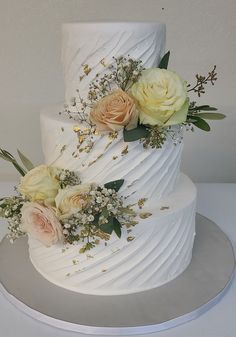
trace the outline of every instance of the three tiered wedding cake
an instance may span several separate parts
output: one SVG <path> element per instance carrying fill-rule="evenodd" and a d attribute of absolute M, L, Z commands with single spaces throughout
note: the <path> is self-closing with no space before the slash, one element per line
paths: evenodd
<path fill-rule="evenodd" d="M 154 23 L 73 23 L 63 25 L 62 59 L 65 77 L 65 104 L 46 109 L 41 112 L 41 131 L 45 165 L 35 166 L 18 150 L 23 168 L 7 150 L 0 149 L 0 157 L 12 163 L 22 176 L 17 196 L 0 199 L 0 215 L 9 221 L 9 237 L 12 241 L 28 233 L 29 253 L 33 266 L 47 279 L 58 286 L 80 293 L 102 295 L 114 295 L 134 293 L 158 287 L 174 279 L 186 269 L 191 260 L 195 234 L 196 188 L 189 178 L 180 172 L 180 164 L 183 145 L 183 127 L 191 128 L 196 126 L 206 131 L 211 130 L 205 119 L 222 119 L 224 115 L 211 112 L 217 110 L 207 105 L 197 106 L 195 102 L 189 103 L 188 90 L 202 94 L 205 83 L 216 81 L 215 67 L 206 78 L 197 76 L 197 84 L 191 88 L 173 71 L 168 70 L 169 52 L 165 54 L 165 25 Z"/>
<path fill-rule="evenodd" d="M 76 120 L 58 114 L 59 108 L 45 109 L 41 114 L 42 141 L 46 164 L 80 172 L 81 180 L 87 183 L 94 182 L 102 184 L 112 180 L 124 179 L 124 183 L 119 192 L 133 202 L 142 199 L 147 199 L 142 211 L 151 212 L 151 216 L 145 219 L 141 219 L 128 236 L 124 232 L 119 239 L 114 233 L 106 245 L 100 244 L 86 254 L 78 254 L 78 245 L 72 245 L 62 253 L 62 247 L 59 243 L 48 248 L 38 241 L 30 237 L 29 244 L 30 258 L 36 269 L 51 282 L 71 290 L 91 294 L 120 294 L 137 292 L 156 287 L 168 282 L 183 272 L 191 260 L 195 231 L 195 212 L 196 190 L 189 178 L 179 172 L 183 144 L 180 140 L 176 145 L 169 136 L 161 149 L 144 148 L 138 141 L 125 143 L 120 132 L 107 148 L 108 136 L 103 134 L 97 135 L 94 146 L 90 152 L 72 156 L 77 151 L 78 138 L 72 128 L 81 126 Z M 79 23 L 63 25 L 63 48 L 62 52 L 65 75 L 66 100 L 69 104 L 72 97 L 76 96 L 78 88 L 82 97 L 86 97 L 90 83 L 104 68 L 100 60 L 110 64 L 114 56 L 127 55 L 135 59 L 141 59 L 145 68 L 157 66 L 164 54 L 165 40 L 165 25 L 148 23 Z M 80 81 L 81 71 L 86 63 L 91 70 L 84 79 Z M 176 131 L 181 139 L 181 129 Z"/>

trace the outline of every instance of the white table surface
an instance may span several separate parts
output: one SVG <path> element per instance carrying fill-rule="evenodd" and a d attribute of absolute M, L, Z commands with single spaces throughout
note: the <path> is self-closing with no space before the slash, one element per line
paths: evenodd
<path fill-rule="evenodd" d="M 214 307 L 206 313 L 197 319 L 175 328 L 144 336 L 173 337 L 236 337 L 236 276 L 231 287 L 221 301 Z M 225 232 L 229 236 L 236 252 L 236 184 L 209 184 L 204 183 L 197 184 L 198 192 L 198 204 L 197 211 L 217 223 Z M 0 294 L 0 337 L 62 337 L 91 336 L 61 330 L 46 325 L 32 319 L 16 309 Z M 3 182 L 0 185 L 0 197 L 12 194 L 12 189 L 13 183 Z M 6 225 L 0 220 L 0 238 L 4 236 L 6 232 Z"/>

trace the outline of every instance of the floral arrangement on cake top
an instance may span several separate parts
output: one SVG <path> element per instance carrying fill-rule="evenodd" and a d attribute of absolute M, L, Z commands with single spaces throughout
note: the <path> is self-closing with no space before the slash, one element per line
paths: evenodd
<path fill-rule="evenodd" d="M 35 167 L 19 150 L 18 153 L 23 164 L 19 164 L 15 158 L 6 150 L 0 149 L 0 158 L 12 163 L 22 176 L 19 185 L 16 187 L 17 195 L 0 199 L 0 217 L 5 218 L 9 224 L 8 228 L 9 230 L 8 236 L 11 242 L 18 238 L 27 234 L 32 237 L 38 240 L 46 246 L 50 246 L 60 242 L 67 244 L 75 244 L 79 242 L 84 243 L 80 251 L 82 253 L 94 247 L 102 241 L 106 244 L 113 232 L 119 237 L 121 237 L 121 228 L 126 229 L 128 242 L 131 237 L 129 234 L 132 230 L 132 226 L 138 224 L 137 217 L 144 218 L 150 216 L 150 213 L 145 213 L 134 211 L 134 205 L 127 205 L 124 198 L 118 192 L 123 184 L 124 180 L 118 180 L 109 182 L 103 185 L 98 185 L 94 183 L 82 183 L 78 173 L 52 166 L 42 165 Z M 142 200 L 137 203 L 138 209 L 142 209 Z"/>
<path fill-rule="evenodd" d="M 184 126 L 192 130 L 197 127 L 205 131 L 210 131 L 210 127 L 206 120 L 218 120 L 223 119 L 225 115 L 215 112 L 217 108 L 206 105 L 198 106 L 195 101 L 191 102 L 188 95 L 191 91 L 197 93 L 199 97 L 205 92 L 205 86 L 210 82 L 213 86 L 216 79 L 216 65 L 206 76 L 196 75 L 196 84 L 191 86 L 175 72 L 167 69 L 169 60 L 170 52 L 166 52 L 157 68 L 144 69 L 142 61 L 122 56 L 115 58 L 113 64 L 107 65 L 105 60 L 100 60 L 105 70 L 95 75 L 95 79 L 90 83 L 87 98 L 82 97 L 77 89 L 78 96 L 71 99 L 71 104 L 65 106 L 64 112 L 81 124 L 74 130 L 78 133 L 80 145 L 87 140 L 87 146 L 81 150 L 90 151 L 93 146 L 93 136 L 97 134 L 109 134 L 115 138 L 117 132 L 123 131 L 124 142 L 141 141 L 144 147 L 161 148 L 169 134 L 175 142 L 175 125 Z M 84 64 L 80 78 L 81 82 L 91 71 L 89 65 Z"/>

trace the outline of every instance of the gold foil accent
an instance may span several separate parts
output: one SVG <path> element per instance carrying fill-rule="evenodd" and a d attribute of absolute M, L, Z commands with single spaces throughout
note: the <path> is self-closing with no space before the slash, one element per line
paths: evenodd
<path fill-rule="evenodd" d="M 105 58 L 103 58 L 100 62 L 104 67 L 108 67 L 107 66 L 105 62 Z"/>
<path fill-rule="evenodd" d="M 81 131 L 81 128 L 78 126 L 74 126 L 73 129 L 74 133 L 75 131 L 76 133 Z"/>
<path fill-rule="evenodd" d="M 98 161 L 96 160 L 99 160 L 103 155 L 104 154 L 100 154 L 97 158 L 88 164 L 88 168 L 89 167 L 95 163 Z"/>
<path fill-rule="evenodd" d="M 127 239 L 128 242 L 130 242 L 134 240 L 136 238 L 133 236 L 128 236 Z"/>
<path fill-rule="evenodd" d="M 128 146 L 127 144 L 123 150 L 122 150 L 121 154 L 122 156 L 128 154 Z"/>
<path fill-rule="evenodd" d="M 139 209 L 142 209 L 144 205 L 147 200 L 147 198 L 142 198 L 138 200 L 138 203 Z"/>
<path fill-rule="evenodd" d="M 139 214 L 139 216 L 141 219 L 145 219 L 151 216 L 153 214 L 148 212 L 147 212 L 143 212 Z"/>
<path fill-rule="evenodd" d="M 171 207 L 167 206 L 163 206 L 159 209 L 162 210 L 167 210 Z"/>
<path fill-rule="evenodd" d="M 91 69 L 88 64 L 84 64 L 83 66 L 83 70 L 86 76 L 91 72 Z"/>

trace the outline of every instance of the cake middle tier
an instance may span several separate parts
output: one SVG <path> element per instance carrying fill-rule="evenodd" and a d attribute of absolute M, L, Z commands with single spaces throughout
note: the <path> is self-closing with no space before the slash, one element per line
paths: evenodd
<path fill-rule="evenodd" d="M 42 145 L 46 164 L 56 166 L 61 168 L 79 172 L 81 179 L 83 183 L 90 182 L 100 184 L 119 179 L 124 179 L 124 183 L 120 191 L 122 195 L 126 197 L 129 203 L 137 202 L 140 198 L 147 198 L 147 205 L 150 207 L 155 206 L 159 199 L 172 192 L 179 176 L 181 155 L 183 145 L 181 141 L 174 144 L 173 139 L 168 137 L 161 149 L 151 148 L 145 149 L 140 141 L 128 142 L 124 142 L 122 132 L 118 133 L 116 138 L 111 139 L 108 135 L 94 135 L 94 145 L 88 153 L 85 151 L 80 152 L 82 146 L 78 146 L 80 141 L 77 133 L 72 130 L 77 130 L 79 126 L 75 121 L 70 119 L 65 115 L 59 115 L 60 107 L 46 109 L 41 112 L 41 123 Z M 181 138 L 181 131 L 177 128 L 174 135 L 180 140 Z"/>

